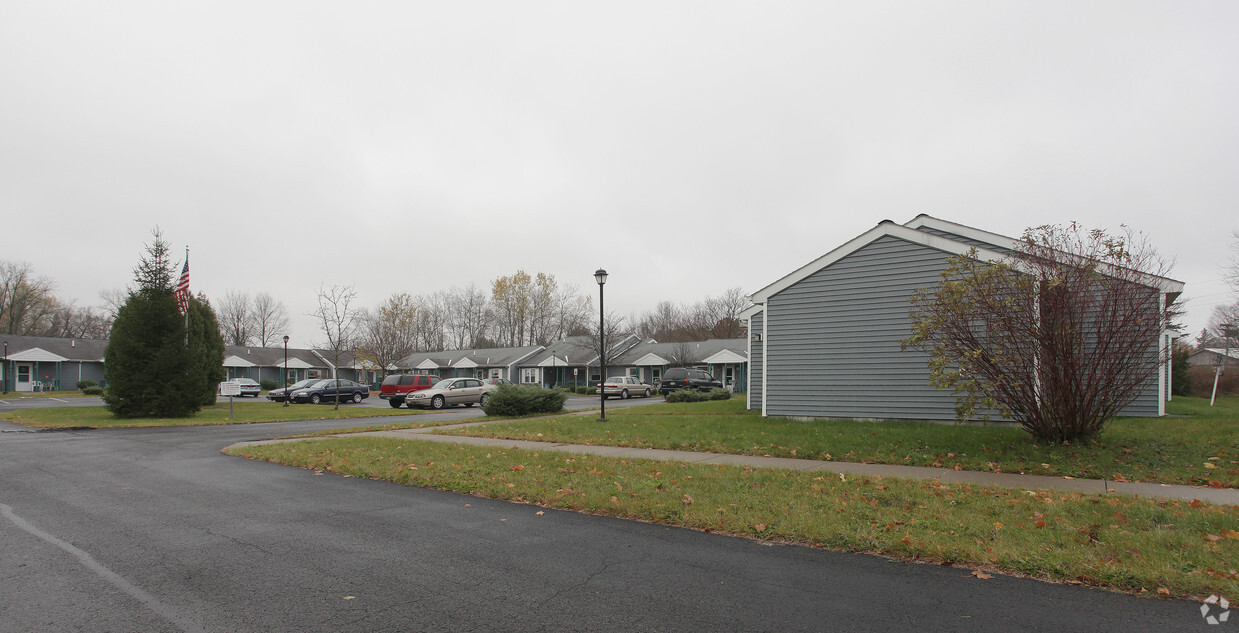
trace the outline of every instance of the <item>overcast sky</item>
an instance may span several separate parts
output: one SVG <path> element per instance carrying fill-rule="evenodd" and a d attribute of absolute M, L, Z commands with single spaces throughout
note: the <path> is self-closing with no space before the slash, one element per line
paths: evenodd
<path fill-rule="evenodd" d="M 1072 222 L 1114 230 L 1124 223 L 1149 234 L 1159 251 L 1178 260 L 1173 276 L 1187 283 L 1188 331 L 1198 333 L 1213 306 L 1234 300 L 1221 280 L 1239 215 L 1239 3 L 1186 1 L 1036 2 L 559 2 L 67 1 L 11 0 L 0 7 L 0 259 L 26 262 L 55 282 L 59 297 L 98 306 L 100 290 L 123 287 L 157 224 L 178 254 L 191 247 L 192 289 L 218 300 L 227 290 L 269 291 L 295 315 L 293 346 L 321 340 L 309 318 L 319 284 L 354 284 L 367 308 L 396 292 L 427 293 L 525 271 L 549 273 L 596 297 L 593 270 L 607 268 L 606 306 L 621 314 L 639 314 L 665 298 L 688 304 L 737 286 L 751 293 L 887 219 L 903 223 L 922 213 L 1015 237 L 1029 226 Z"/>

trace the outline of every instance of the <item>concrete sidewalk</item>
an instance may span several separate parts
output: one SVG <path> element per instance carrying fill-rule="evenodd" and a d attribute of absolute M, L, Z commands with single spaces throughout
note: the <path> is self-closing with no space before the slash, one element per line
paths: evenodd
<path fill-rule="evenodd" d="M 534 451 L 555 451 L 613 457 L 685 462 L 699 464 L 734 465 L 940 481 L 946 483 L 965 483 L 1027 489 L 1048 489 L 1103 494 L 1118 494 L 1184 500 L 1198 500 L 1220 505 L 1239 505 L 1239 489 L 1150 483 L 1128 483 L 1100 480 L 971 471 L 958 471 L 940 468 L 767 457 L 654 449 L 586 445 L 460 436 L 437 435 L 434 431 L 494 423 L 490 422 L 473 422 L 431 427 L 327 436 L 315 439 L 361 435 L 455 443 L 464 445 L 512 448 Z M 241 443 L 240 445 L 271 443 L 299 439 Z"/>

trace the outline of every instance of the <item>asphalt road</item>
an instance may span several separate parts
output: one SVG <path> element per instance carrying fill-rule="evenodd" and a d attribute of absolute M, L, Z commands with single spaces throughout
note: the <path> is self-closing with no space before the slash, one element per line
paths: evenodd
<path fill-rule="evenodd" d="M 218 451 L 228 444 L 338 426 L 340 422 L 313 421 L 239 426 L 34 432 L 0 421 L 0 633 L 58 632 L 555 631 L 1117 631 L 1226 630 L 1204 625 L 1197 602 L 1156 600 L 1003 576 L 982 581 L 963 569 L 893 562 L 881 558 L 764 543 L 612 518 L 590 516 L 302 470 L 226 456 Z M 449 419 L 472 413 L 460 410 L 436 415 Z"/>

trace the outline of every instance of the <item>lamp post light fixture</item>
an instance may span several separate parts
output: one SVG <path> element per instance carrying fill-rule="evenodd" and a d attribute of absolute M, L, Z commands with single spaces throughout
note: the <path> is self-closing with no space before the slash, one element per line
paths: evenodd
<path fill-rule="evenodd" d="M 284 355 L 283 382 L 285 383 L 283 387 L 284 391 L 284 397 L 283 406 L 285 407 L 289 406 L 288 380 L 287 379 L 288 355 L 288 344 L 289 338 L 288 334 L 283 336 L 284 348 Z"/>
<path fill-rule="evenodd" d="M 599 335 L 600 367 L 600 375 L 599 390 L 601 410 L 598 422 L 606 422 L 605 409 L 606 398 L 605 385 L 607 371 L 606 358 L 605 322 L 604 299 L 604 286 L 607 280 L 608 274 L 605 270 L 600 268 L 593 274 L 599 287 L 600 305 Z"/>

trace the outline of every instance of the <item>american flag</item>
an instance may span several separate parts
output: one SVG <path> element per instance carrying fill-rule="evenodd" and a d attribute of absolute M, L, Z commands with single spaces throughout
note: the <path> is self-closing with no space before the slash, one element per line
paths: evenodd
<path fill-rule="evenodd" d="M 189 286 L 189 273 L 188 256 L 185 261 L 179 281 L 174 293 L 178 306 L 179 313 L 184 316 L 187 312 L 190 295 Z"/>

